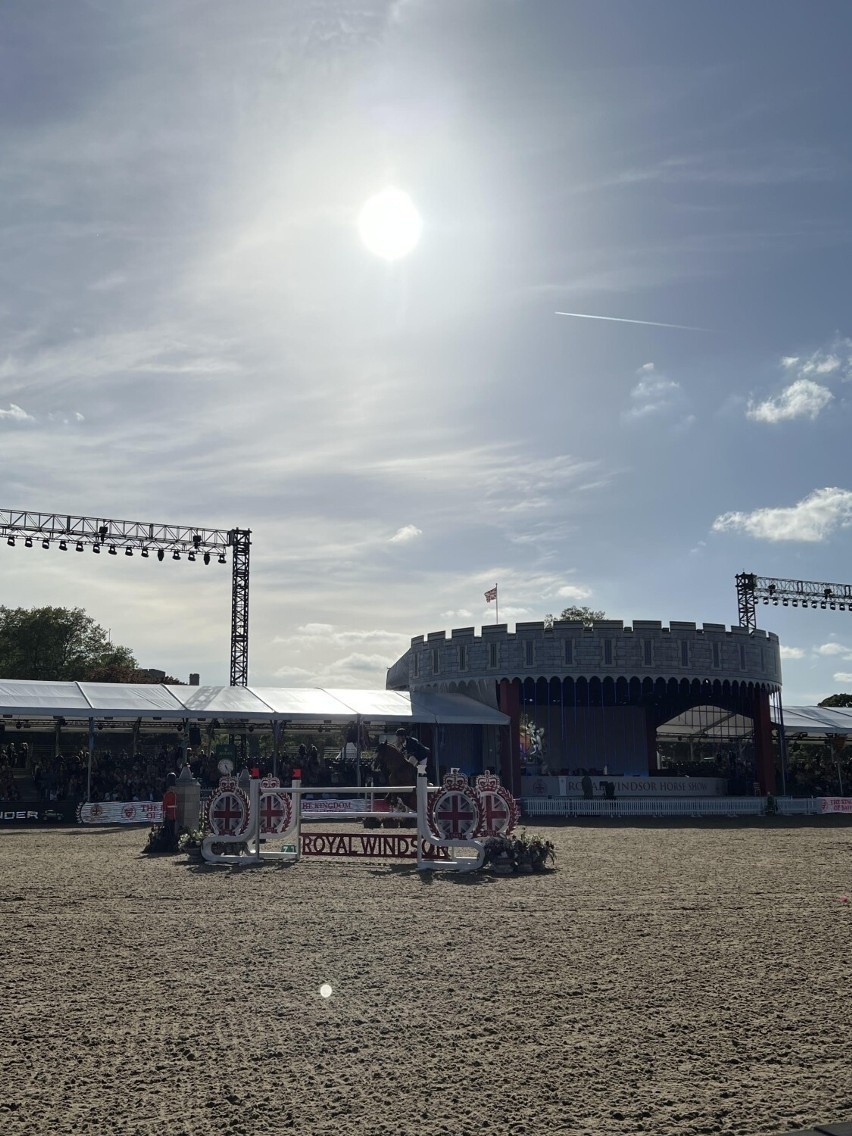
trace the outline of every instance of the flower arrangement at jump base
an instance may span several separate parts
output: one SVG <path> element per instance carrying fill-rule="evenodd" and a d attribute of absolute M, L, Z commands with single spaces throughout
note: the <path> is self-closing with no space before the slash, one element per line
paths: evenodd
<path fill-rule="evenodd" d="M 182 853 L 194 854 L 195 852 L 200 858 L 202 842 L 207 834 L 206 830 L 202 825 L 195 830 L 183 832 L 178 839 L 178 851 Z"/>
<path fill-rule="evenodd" d="M 545 871 L 550 864 L 555 865 L 556 853 L 554 843 L 539 837 L 528 837 L 524 830 L 518 836 L 492 836 L 485 841 L 485 866 L 490 866 L 496 874 L 510 874 L 514 872 L 528 873 Z"/>

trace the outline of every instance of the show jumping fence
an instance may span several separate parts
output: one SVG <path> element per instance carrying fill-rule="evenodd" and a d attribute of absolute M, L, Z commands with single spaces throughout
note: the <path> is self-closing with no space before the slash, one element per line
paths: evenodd
<path fill-rule="evenodd" d="M 517 819 L 517 805 L 492 774 L 480 775 L 475 788 L 468 786 L 466 778 L 453 769 L 441 786 L 429 786 L 425 773 L 418 773 L 416 786 L 302 787 L 300 777 L 294 777 L 292 786 L 282 787 L 276 779 L 250 779 L 246 784 L 225 777 L 207 807 L 212 830 L 202 842 L 202 856 L 208 863 L 246 866 L 268 862 L 292 863 L 310 855 L 363 857 L 390 856 L 416 860 L 417 870 L 472 871 L 484 866 L 487 831 L 509 831 Z M 320 800 L 317 812 L 307 813 L 303 808 L 303 795 L 340 792 L 365 798 L 363 808 L 348 812 L 345 819 L 408 822 L 417 831 L 386 833 L 302 833 L 302 823 L 341 818 L 339 812 L 325 811 Z M 378 794 L 404 795 L 416 793 L 416 811 L 403 807 L 389 811 L 386 803 L 372 800 Z M 233 852 L 219 850 L 230 845 L 234 846 Z"/>

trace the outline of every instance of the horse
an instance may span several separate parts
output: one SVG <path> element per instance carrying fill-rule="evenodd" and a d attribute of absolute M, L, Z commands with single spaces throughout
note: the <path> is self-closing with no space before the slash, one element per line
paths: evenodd
<path fill-rule="evenodd" d="M 400 801 L 413 812 L 416 812 L 416 793 L 413 791 L 417 782 L 417 771 L 406 758 L 405 754 L 395 746 L 386 742 L 381 742 L 376 746 L 374 766 L 381 783 L 390 786 L 408 788 L 408 792 L 388 795 L 386 799 L 391 802 Z M 413 827 L 416 823 L 415 817 L 382 822 L 384 827 Z"/>

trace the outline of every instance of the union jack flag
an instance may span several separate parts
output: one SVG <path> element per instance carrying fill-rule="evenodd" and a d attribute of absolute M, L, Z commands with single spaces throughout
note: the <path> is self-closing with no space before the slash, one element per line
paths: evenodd
<path fill-rule="evenodd" d="M 489 603 L 497 600 L 497 587 L 495 584 L 495 587 L 485 592 L 484 595 L 487 602 Z"/>

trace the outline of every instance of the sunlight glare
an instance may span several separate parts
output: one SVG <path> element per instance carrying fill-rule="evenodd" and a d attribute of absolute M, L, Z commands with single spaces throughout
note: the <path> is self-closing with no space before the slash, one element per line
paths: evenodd
<path fill-rule="evenodd" d="M 422 229 L 422 220 L 410 197 L 399 189 L 389 187 L 368 199 L 361 210 L 358 220 L 359 233 L 366 248 L 375 255 L 387 260 L 397 260 L 411 252 L 419 241 Z"/>

